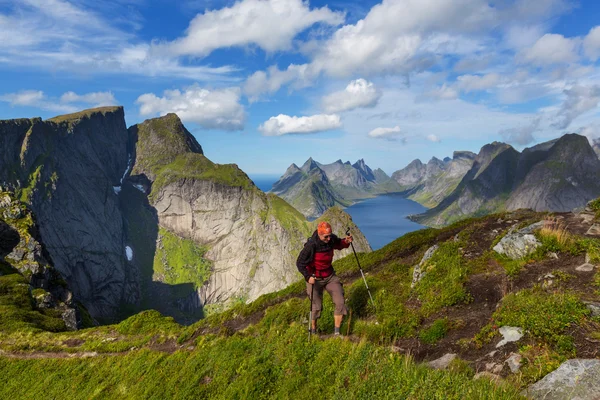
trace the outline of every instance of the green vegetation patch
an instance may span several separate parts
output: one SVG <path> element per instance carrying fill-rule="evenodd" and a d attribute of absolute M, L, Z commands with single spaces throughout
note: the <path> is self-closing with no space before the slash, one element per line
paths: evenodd
<path fill-rule="evenodd" d="M 429 327 L 424 329 L 419 332 L 419 339 L 423 342 L 429 344 L 435 344 L 441 339 L 445 337 L 450 328 L 450 321 L 446 318 L 435 320 Z"/>
<path fill-rule="evenodd" d="M 443 307 L 451 306 L 456 304 L 470 301 L 470 297 L 464 285 L 468 277 L 468 265 L 460 254 L 459 249 L 462 246 L 460 242 L 443 242 L 438 249 L 433 255 L 422 267 L 425 275 L 419 283 L 414 287 L 419 299 L 422 303 L 422 310 L 424 315 L 428 315 L 439 310 Z"/>
<path fill-rule="evenodd" d="M 186 153 L 177 156 L 174 161 L 158 170 L 156 178 L 152 186 L 151 199 L 164 187 L 176 181 L 185 179 L 206 180 L 234 187 L 240 187 L 248 190 L 255 189 L 255 187 L 247 175 L 234 164 L 215 164 L 203 155 L 196 153 Z"/>
<path fill-rule="evenodd" d="M 199 341 L 194 351 L 179 351 L 169 354 L 145 350 L 131 352 L 127 355 L 77 359 L 17 360 L 0 358 L 0 398 L 17 398 L 56 397 L 78 399 L 101 398 L 133 398 L 156 399 L 173 398 L 254 399 L 281 398 L 312 399 L 317 392 L 320 398 L 359 399 L 382 398 L 463 399 L 467 398 L 488 399 L 522 399 L 514 389 L 504 386 L 497 386 L 486 380 L 473 381 L 467 374 L 433 370 L 414 363 L 410 359 L 393 353 L 387 348 L 363 342 L 358 344 L 343 340 L 307 340 L 305 325 L 293 324 L 284 331 L 272 329 L 259 338 L 252 335 L 235 335 L 231 337 L 205 337 Z"/>
<path fill-rule="evenodd" d="M 146 310 L 148 311 L 143 311 L 121 322 L 116 326 L 116 330 L 121 334 L 128 335 L 134 335 L 157 334 L 173 336 L 180 331 L 181 327 L 172 317 L 165 317 L 157 311 L 153 310 Z"/>
<path fill-rule="evenodd" d="M 268 222 L 268 218 L 272 215 L 276 220 L 280 222 L 281 226 L 289 232 L 300 231 L 304 236 L 308 236 L 313 232 L 311 232 L 305 217 L 298 211 L 284 200 L 275 194 L 267 193 L 266 198 L 268 207 L 262 217 L 264 223 Z"/>
<path fill-rule="evenodd" d="M 208 280 L 210 274 L 211 262 L 203 258 L 208 248 L 202 246 L 198 246 L 193 240 L 181 238 L 174 234 L 163 228 L 159 228 L 159 238 L 154 259 L 154 278 L 166 283 L 173 285 L 185 283 L 192 283 L 196 289 L 200 287 Z"/>
<path fill-rule="evenodd" d="M 0 276 L 0 333 L 8 333 L 20 331 L 31 332 L 38 332 L 42 330 L 56 332 L 65 331 L 66 327 L 59 312 L 50 309 L 36 310 L 34 304 L 35 304 L 30 291 L 30 287 L 26 279 L 14 269 L 11 273 Z M 6 265 L 3 268 L 4 272 L 11 272 Z"/>
<path fill-rule="evenodd" d="M 503 298 L 499 308 L 494 312 L 491 322 L 477 335 L 476 339 L 483 339 L 491 337 L 490 333 L 495 331 L 502 326 L 513 326 L 523 328 L 525 332 L 535 338 L 553 346 L 562 354 L 570 353 L 574 350 L 572 337 L 564 334 L 571 325 L 581 323 L 590 312 L 574 293 L 548 293 L 536 285 L 536 287 L 518 292 L 509 294 Z"/>

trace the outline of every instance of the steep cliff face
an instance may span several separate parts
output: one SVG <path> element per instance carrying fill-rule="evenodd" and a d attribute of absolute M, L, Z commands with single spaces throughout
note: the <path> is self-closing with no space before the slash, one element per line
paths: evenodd
<path fill-rule="evenodd" d="M 139 298 L 136 273 L 130 269 L 126 260 L 122 218 L 114 186 L 118 186 L 127 168 L 127 146 L 128 138 L 122 107 L 107 107 L 59 117 L 45 121 L 39 119 L 7 121 L 0 122 L 0 147 L 2 151 L 0 174 L 6 186 L 14 188 L 20 199 L 28 203 L 36 216 L 41 235 L 55 266 L 73 289 L 75 294 L 96 318 L 112 318 L 123 303 L 135 304 Z"/>
<path fill-rule="evenodd" d="M 570 211 L 577 207 L 583 206 L 590 200 L 597 197 L 600 193 L 600 161 L 585 137 L 573 134 L 565 135 L 555 142 L 545 151 L 540 150 L 539 161 L 531 167 L 523 179 L 512 193 L 506 205 L 507 209 L 529 208 L 538 211 Z"/>
<path fill-rule="evenodd" d="M 508 145 L 495 142 L 483 147 L 474 162 L 472 167 L 454 191 L 437 206 L 421 215 L 411 217 L 416 221 L 433 226 L 444 225 L 458 219 L 473 215 L 480 215 L 503 210 L 513 210 L 521 208 L 528 208 L 538 211 L 567 211 L 583 206 L 590 200 L 600 195 L 600 162 L 585 137 L 573 134 L 564 136 L 559 139 L 540 144 L 519 153 Z"/>

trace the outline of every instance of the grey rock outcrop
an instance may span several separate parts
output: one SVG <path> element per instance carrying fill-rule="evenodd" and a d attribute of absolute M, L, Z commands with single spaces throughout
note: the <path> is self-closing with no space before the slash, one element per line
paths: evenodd
<path fill-rule="evenodd" d="M 522 394 L 527 396 L 535 400 L 539 399 L 550 400 L 569 400 L 573 399 L 584 400 L 595 400 L 600 398 L 600 381 L 598 378 L 600 375 L 600 360 L 592 359 L 573 359 L 565 362 L 557 369 L 526 389 Z"/>
<path fill-rule="evenodd" d="M 426 271 L 423 270 L 423 268 L 426 264 L 428 260 L 432 257 L 439 247 L 440 246 L 436 244 L 428 249 L 425 253 L 422 259 L 419 264 L 414 267 L 413 272 L 413 277 L 411 285 L 411 288 L 414 288 L 419 281 L 425 276 Z"/>
<path fill-rule="evenodd" d="M 428 366 L 435 369 L 447 369 L 450 364 L 457 356 L 457 354 L 452 353 L 448 353 L 441 357 L 428 363 Z"/>
<path fill-rule="evenodd" d="M 11 194 L 7 192 L 0 192 L 0 214 L 4 215 L 6 209 L 14 210 L 19 209 L 18 213 L 9 213 L 18 215 L 17 219 L 0 217 L 0 260 L 5 260 L 13 268 L 23 275 L 29 284 L 30 292 L 35 294 L 33 298 L 35 305 L 38 309 L 54 309 L 61 313 L 67 329 L 76 330 L 82 327 L 81 315 L 74 301 L 73 295 L 66 285 L 60 273 L 53 267 L 37 237 L 37 231 L 30 211 L 26 209 L 24 205 L 12 198 Z"/>
<path fill-rule="evenodd" d="M 500 240 L 500 242 L 492 249 L 498 253 L 505 255 L 512 259 L 520 259 L 533 252 L 542 244 L 533 234 L 533 231 L 542 227 L 544 222 L 540 221 L 516 232 L 510 232 Z"/>
<path fill-rule="evenodd" d="M 502 326 L 499 331 L 503 338 L 500 342 L 497 343 L 496 348 L 501 347 L 508 343 L 513 342 L 520 340 L 523 336 L 523 332 L 522 328 L 518 327 Z"/>

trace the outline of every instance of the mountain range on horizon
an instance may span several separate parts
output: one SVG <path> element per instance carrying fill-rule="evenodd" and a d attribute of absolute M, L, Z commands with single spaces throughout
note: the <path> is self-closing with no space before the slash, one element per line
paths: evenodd
<path fill-rule="evenodd" d="M 328 208 L 334 206 L 346 207 L 359 200 L 375 196 L 380 194 L 400 191 L 400 186 L 394 181 L 381 169 L 372 170 L 362 159 L 352 164 L 348 161 L 344 162 L 340 159 L 330 164 L 321 164 L 310 157 L 300 168 L 293 163 L 272 187 L 271 192 L 283 198 L 308 218 L 317 218 Z"/>
<path fill-rule="evenodd" d="M 519 152 L 506 143 L 494 142 L 483 146 L 478 154 L 468 151 L 455 151 L 452 158 L 447 157 L 442 160 L 433 157 L 425 164 L 417 158 L 403 168 L 394 172 L 390 178 L 380 169 L 373 171 L 362 159 L 353 164 L 339 160 L 330 164 L 322 164 L 310 158 L 300 168 L 293 163 L 273 186 L 272 192 L 281 196 L 307 217 L 316 219 L 326 208 L 336 205 L 347 207 L 356 201 L 386 193 L 399 193 L 431 209 L 410 219 L 428 226 L 442 226 L 469 216 L 483 215 L 499 211 L 530 208 L 536 211 L 568 211 L 584 205 L 590 200 L 600 195 L 600 140 L 589 141 L 586 137 L 575 134 L 567 134 L 559 138 L 542 143 Z"/>
<path fill-rule="evenodd" d="M 453 159 L 449 161 L 441 161 L 434 158 L 424 165 L 417 159 L 391 176 L 400 183 L 404 183 L 403 188 L 408 197 L 430 208 L 426 213 L 410 216 L 412 220 L 430 226 L 442 226 L 463 218 L 501 211 L 527 208 L 537 211 L 568 211 L 580 207 L 600 195 L 600 162 L 597 151 L 598 143 L 594 142 L 595 150 L 586 137 L 575 134 L 566 134 L 559 138 L 536 145 L 519 152 L 506 143 L 496 142 L 483 146 L 478 154 L 467 152 L 455 152 Z"/>

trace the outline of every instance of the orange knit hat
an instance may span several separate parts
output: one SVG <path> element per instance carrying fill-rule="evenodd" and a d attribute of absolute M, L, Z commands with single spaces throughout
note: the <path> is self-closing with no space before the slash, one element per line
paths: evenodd
<path fill-rule="evenodd" d="M 323 221 L 319 223 L 317 229 L 319 235 L 327 235 L 332 233 L 332 230 L 331 225 L 327 222 Z"/>

